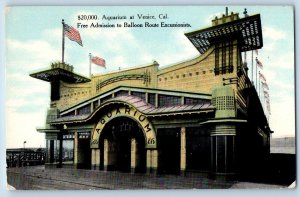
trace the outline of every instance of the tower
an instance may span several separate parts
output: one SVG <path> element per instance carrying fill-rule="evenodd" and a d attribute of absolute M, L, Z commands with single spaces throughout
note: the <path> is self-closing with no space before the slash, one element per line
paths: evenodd
<path fill-rule="evenodd" d="M 89 82 L 91 80 L 89 79 L 73 72 L 74 67 L 66 63 L 56 62 L 58 63 L 53 63 L 50 65 L 50 69 L 46 69 L 41 71 L 30 74 L 31 77 L 45 81 L 49 82 L 51 86 L 51 94 L 50 99 L 51 97 L 51 107 L 55 107 L 55 101 L 59 100 L 60 98 L 60 87 L 61 81 L 66 82 L 72 84 Z"/>
<path fill-rule="evenodd" d="M 238 13 L 229 13 L 226 7 L 226 13 L 219 18 L 215 17 L 212 21 L 212 26 L 210 27 L 186 33 L 186 36 L 201 54 L 207 53 L 208 50 L 212 51 L 211 55 L 215 57 L 212 62 L 214 75 L 217 81 L 221 82 L 212 89 L 212 103 L 216 109 L 215 114 L 215 119 L 202 124 L 211 127 L 211 169 L 213 176 L 234 174 L 238 171 L 246 171 L 250 168 L 254 169 L 257 163 L 255 163 L 255 156 L 259 160 L 265 157 L 268 152 L 269 144 L 260 145 L 260 141 L 268 142 L 269 137 L 271 132 L 256 91 L 248 76 L 248 69 L 246 61 L 242 62 L 242 52 L 257 50 L 263 47 L 263 41 L 260 14 L 248 15 L 246 9 L 245 10 L 243 19 L 239 17 Z M 237 169 L 237 162 L 241 167 Z"/>

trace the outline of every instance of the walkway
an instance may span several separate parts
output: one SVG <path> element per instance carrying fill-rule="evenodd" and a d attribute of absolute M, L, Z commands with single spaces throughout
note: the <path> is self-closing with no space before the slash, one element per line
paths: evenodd
<path fill-rule="evenodd" d="M 188 174 L 184 176 L 168 175 L 158 175 L 136 174 L 117 172 L 108 172 L 91 170 L 75 169 L 62 168 L 50 169 L 46 169 L 42 166 L 34 166 L 36 167 L 8 168 L 7 171 L 8 183 L 18 190 L 22 189 L 27 190 L 68 190 L 72 189 L 78 190 L 82 189 L 86 190 L 93 189 L 91 190 L 106 189 L 194 189 L 206 189 L 229 188 L 248 188 L 247 185 L 255 186 L 255 188 L 263 188 L 267 187 L 274 188 L 283 188 L 285 186 L 257 184 L 250 184 L 231 182 L 211 180 L 205 174 L 196 173 Z"/>

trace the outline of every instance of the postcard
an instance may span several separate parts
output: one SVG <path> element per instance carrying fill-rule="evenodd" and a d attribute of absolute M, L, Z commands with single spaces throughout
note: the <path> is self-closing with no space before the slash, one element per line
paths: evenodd
<path fill-rule="evenodd" d="M 296 182 L 295 119 L 295 80 L 294 11 L 292 6 L 225 6 L 22 6 L 8 6 L 5 11 L 6 33 L 6 165 L 8 187 L 17 190 L 45 190 L 152 189 L 295 188 Z"/>

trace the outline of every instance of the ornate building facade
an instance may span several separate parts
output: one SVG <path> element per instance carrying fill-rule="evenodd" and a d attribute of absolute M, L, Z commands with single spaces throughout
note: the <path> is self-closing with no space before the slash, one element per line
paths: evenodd
<path fill-rule="evenodd" d="M 219 175 L 234 175 L 258 167 L 269 153 L 271 132 L 256 91 L 247 74 L 247 65 L 242 62 L 242 52 L 263 48 L 260 14 L 240 18 L 237 13 L 230 13 L 214 19 L 211 27 L 190 32 L 185 34 L 201 54 L 196 58 L 169 66 L 161 69 L 156 61 L 148 65 L 92 76 L 88 78 L 73 72 L 73 67 L 65 63 L 53 63 L 49 69 L 30 74 L 31 77 L 46 81 L 51 84 L 51 102 L 47 114 L 45 127 L 36 129 L 46 135 L 47 153 L 46 166 L 51 167 L 69 167 L 88 168 L 96 170 L 112 170 L 143 173 L 172 173 L 177 174 L 189 171 L 198 172 L 207 172 L 214 176 Z"/>

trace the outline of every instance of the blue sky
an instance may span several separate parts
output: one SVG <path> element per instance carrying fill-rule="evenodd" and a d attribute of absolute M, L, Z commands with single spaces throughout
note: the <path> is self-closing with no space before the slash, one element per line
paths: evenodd
<path fill-rule="evenodd" d="M 102 73 L 124 68 L 147 64 L 155 60 L 163 67 L 199 55 L 199 53 L 183 33 L 210 26 L 211 20 L 215 15 L 220 16 L 225 10 L 224 6 L 205 6 L 151 7 L 93 7 L 11 7 L 6 9 L 6 117 L 7 147 L 22 147 L 23 141 L 27 141 L 27 146 L 34 147 L 45 146 L 44 135 L 36 132 L 35 128 L 44 126 L 47 107 L 49 103 L 49 83 L 28 77 L 29 73 L 48 67 L 51 62 L 61 60 L 61 37 L 62 29 L 61 20 L 65 19 L 66 24 L 76 27 L 78 15 L 96 14 L 99 18 L 103 15 L 123 15 L 128 16 L 135 15 L 135 23 L 144 22 L 137 19 L 136 14 L 148 14 L 157 16 L 159 14 L 168 14 L 168 18 L 165 22 L 191 23 L 191 28 L 147 28 L 79 29 L 84 47 L 80 46 L 76 43 L 66 39 L 65 61 L 73 65 L 76 72 L 88 76 L 88 53 L 106 58 L 107 70 L 93 66 L 93 73 Z M 264 68 L 262 72 L 266 78 L 269 86 L 271 108 L 270 125 L 271 129 L 275 131 L 274 137 L 295 135 L 294 64 L 294 32 L 293 9 L 287 6 L 247 6 L 249 15 L 260 13 L 262 21 L 264 46 L 259 52 L 258 58 L 262 61 Z M 244 6 L 229 6 L 229 11 L 238 12 L 243 17 Z M 125 20 L 118 21 L 113 20 L 109 23 L 124 22 Z M 250 53 L 248 53 L 248 64 L 250 64 Z M 156 20 L 152 22 L 161 22 L 161 20 Z M 84 23 L 90 24 L 91 20 Z"/>

